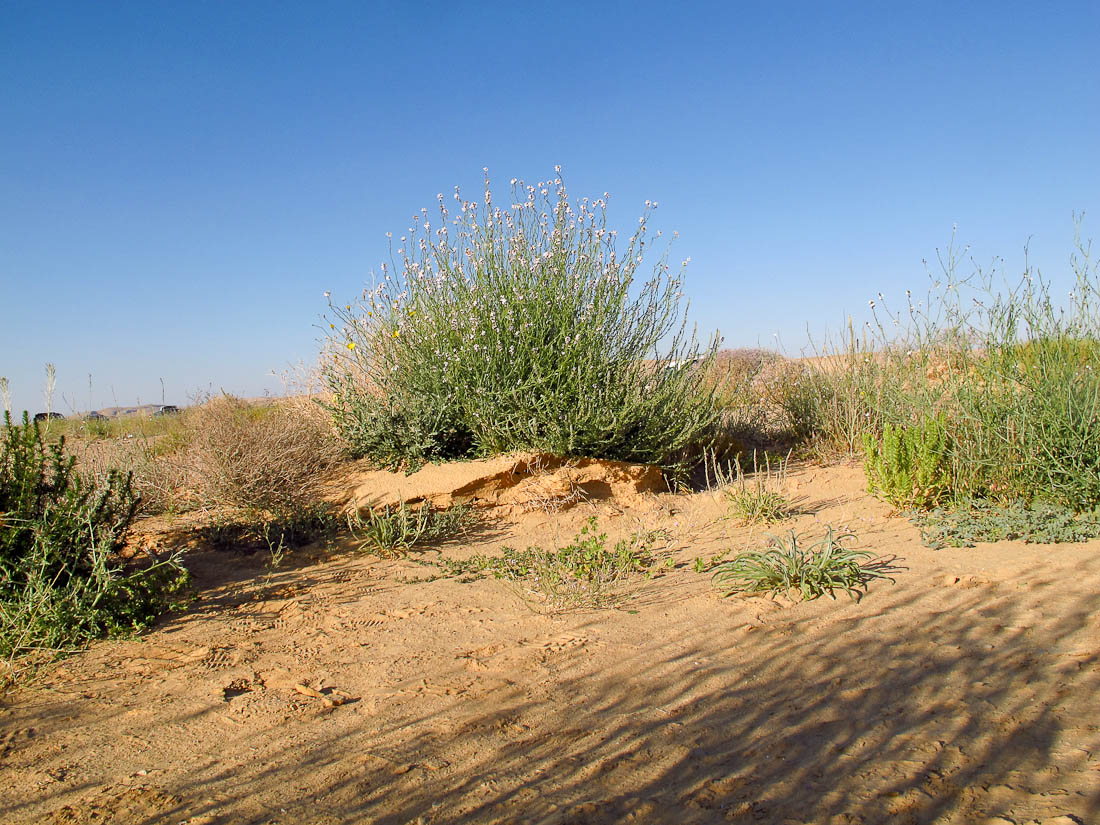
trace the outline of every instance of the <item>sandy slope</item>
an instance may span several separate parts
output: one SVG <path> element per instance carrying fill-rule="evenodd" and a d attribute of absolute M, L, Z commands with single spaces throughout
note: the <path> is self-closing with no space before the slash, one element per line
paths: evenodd
<path fill-rule="evenodd" d="M 721 599 L 690 560 L 761 538 L 724 520 L 714 495 L 651 497 L 624 510 L 605 503 L 595 509 L 609 533 L 662 524 L 674 530 L 677 569 L 639 585 L 622 609 L 549 615 L 531 610 L 522 592 L 502 581 L 403 583 L 428 572 L 424 567 L 317 548 L 265 578 L 260 556 L 206 553 L 194 556 L 203 598 L 187 613 L 169 618 L 140 641 L 101 644 L 50 668 L 36 685 L 5 698 L 0 717 L 0 820 L 6 823 L 442 823 L 447 822 L 636 823 L 1100 823 L 1100 543 L 1040 547 L 1012 543 L 934 552 L 920 546 L 916 530 L 864 495 L 858 468 L 805 469 L 791 478 L 806 510 L 796 526 L 820 531 L 825 524 L 850 526 L 870 550 L 900 557 L 896 584 L 876 582 L 861 602 L 822 600 L 793 606 L 760 599 Z M 569 538 L 589 513 L 587 506 L 553 516 L 538 513 L 493 523 L 448 555 Z M 335 707 L 294 690 L 298 682 L 356 699 Z"/>

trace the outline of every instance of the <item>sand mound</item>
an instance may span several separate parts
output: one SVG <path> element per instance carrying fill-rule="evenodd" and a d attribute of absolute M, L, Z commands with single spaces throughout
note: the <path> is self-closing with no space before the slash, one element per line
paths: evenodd
<path fill-rule="evenodd" d="M 569 458 L 533 452 L 515 454 L 480 460 L 427 466 L 411 475 L 362 468 L 353 470 L 340 482 L 343 493 L 339 501 L 346 509 L 364 509 L 397 504 L 400 500 L 411 504 L 426 503 L 435 507 L 446 507 L 455 504 L 533 509 L 560 510 L 582 501 L 612 500 L 625 504 L 636 502 L 642 494 L 667 490 L 659 467 L 606 460 Z"/>

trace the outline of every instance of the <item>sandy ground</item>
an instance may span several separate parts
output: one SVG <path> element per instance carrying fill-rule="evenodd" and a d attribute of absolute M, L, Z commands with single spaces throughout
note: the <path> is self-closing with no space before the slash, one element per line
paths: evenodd
<path fill-rule="evenodd" d="M 818 533 L 827 524 L 852 528 L 865 548 L 897 559 L 896 583 L 873 582 L 866 597 L 794 604 L 757 598 L 722 598 L 691 563 L 696 557 L 759 544 L 763 535 L 721 520 L 722 503 L 715 494 L 649 496 L 627 507 L 583 505 L 561 514 L 511 514 L 441 552 L 455 556 L 568 539 L 591 513 L 612 534 L 661 525 L 673 531 L 676 569 L 636 584 L 618 609 L 547 614 L 516 586 L 498 580 L 407 582 L 431 571 L 406 561 L 382 561 L 336 547 L 306 548 L 269 574 L 261 554 L 198 552 L 190 556 L 202 598 L 136 641 L 104 642 L 45 669 L 35 683 L 4 697 L 0 715 L 0 822 L 9 823 L 201 824 L 478 823 L 1098 823 L 1100 818 L 1100 543 L 1035 547 L 1011 542 L 938 552 L 920 546 L 917 530 L 865 495 L 858 467 L 804 468 L 789 479 L 806 512 L 793 526 Z M 330 701 L 298 692 L 296 683 L 311 686 Z"/>

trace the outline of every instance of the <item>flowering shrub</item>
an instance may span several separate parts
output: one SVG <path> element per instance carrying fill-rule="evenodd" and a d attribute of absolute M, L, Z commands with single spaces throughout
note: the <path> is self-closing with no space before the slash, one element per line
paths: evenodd
<path fill-rule="evenodd" d="M 657 203 L 649 203 L 622 252 L 606 222 L 607 197 L 570 204 L 561 176 L 532 186 L 513 179 L 511 203 L 497 207 L 486 176 L 483 202 L 465 201 L 456 187 L 454 215 L 439 194 L 438 223 L 421 209 L 372 287 L 354 304 L 331 304 L 329 361 L 326 376 L 334 395 L 330 408 L 337 426 L 356 452 L 386 465 L 532 449 L 671 466 L 687 447 L 703 439 L 716 419 L 715 389 L 705 381 L 706 365 L 714 356 L 717 340 L 703 351 L 688 328 L 680 303 L 682 270 L 673 274 L 664 251 L 644 283 L 635 275 L 658 232 L 650 236 L 646 220 Z"/>

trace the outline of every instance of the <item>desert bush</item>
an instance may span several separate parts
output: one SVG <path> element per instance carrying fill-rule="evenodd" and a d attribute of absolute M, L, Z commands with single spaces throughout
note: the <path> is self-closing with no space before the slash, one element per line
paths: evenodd
<path fill-rule="evenodd" d="M 1090 509 L 1100 502 L 1100 280 L 1083 244 L 1072 260 L 1076 283 L 1065 308 L 1057 308 L 1047 282 L 1029 268 L 1017 284 L 998 284 L 994 274 L 977 269 L 966 279 L 956 276 L 957 256 L 951 247 L 942 259 L 944 280 L 929 300 L 930 309 L 910 306 L 906 336 L 891 351 L 888 368 L 901 377 L 898 407 L 886 415 L 895 425 L 908 425 L 926 415 L 944 416 L 951 479 L 959 498 L 991 498 L 1003 501 L 1046 499 L 1074 509 Z"/>
<path fill-rule="evenodd" d="M 171 437 L 171 446 L 150 437 L 87 440 L 78 438 L 66 443 L 76 457 L 78 472 L 93 484 L 102 484 L 113 469 L 131 475 L 133 488 L 139 499 L 139 515 L 150 515 L 180 512 L 191 507 L 187 492 L 190 472 L 186 446 L 185 435 Z"/>
<path fill-rule="evenodd" d="M 172 596 L 187 579 L 177 555 L 143 565 L 121 558 L 120 551 L 139 504 L 129 476 L 110 470 L 101 485 L 87 483 L 75 469 L 75 458 L 65 452 L 64 438 L 47 447 L 38 426 L 24 416 L 22 424 L 14 426 L 6 413 L 4 435 L 0 448 L 0 655 L 10 658 L 30 651 L 49 652 L 73 648 L 96 636 L 127 632 L 143 627 L 171 604 Z"/>
<path fill-rule="evenodd" d="M 712 454 L 721 459 L 729 459 L 756 447 L 784 440 L 788 434 L 783 410 L 775 402 L 771 391 L 778 379 L 790 369 L 788 362 L 778 354 L 760 349 L 726 349 L 718 352 L 707 376 L 707 384 L 716 388 L 716 401 L 720 414 L 715 427 Z"/>
<path fill-rule="evenodd" d="M 487 177 L 483 202 L 464 201 L 456 189 L 457 214 L 453 217 L 440 194 L 438 227 L 423 209 L 399 243 L 392 266 L 383 264 L 382 278 L 355 303 L 332 304 L 330 361 L 325 374 L 334 397 L 330 406 L 335 423 L 354 451 L 385 465 L 531 449 L 563 455 L 600 457 L 669 466 L 682 449 L 701 440 L 717 419 L 714 388 L 705 381 L 717 344 L 701 350 L 681 311 L 681 274 L 672 274 L 664 252 L 644 282 L 636 274 L 655 237 L 647 229 L 650 204 L 623 249 L 606 223 L 606 198 L 571 204 L 560 176 L 532 187 L 514 180 L 510 206 L 496 207 Z"/>
<path fill-rule="evenodd" d="M 782 411 L 785 430 L 790 442 L 801 446 L 800 453 L 827 460 L 853 457 L 861 454 L 865 433 L 880 429 L 884 407 L 888 408 L 896 388 L 889 374 L 883 371 L 881 359 L 869 340 L 857 338 L 850 328 L 848 339 L 841 349 L 831 350 L 801 363 L 788 363 L 769 388 L 772 403 Z"/>
<path fill-rule="evenodd" d="M 901 510 L 932 507 L 951 493 L 951 483 L 948 472 L 948 442 L 946 434 L 947 424 L 943 415 L 933 418 L 925 418 L 918 426 L 908 427 L 885 424 L 881 439 L 865 434 L 865 470 L 869 491 Z"/>
<path fill-rule="evenodd" d="M 845 547 L 844 542 L 855 537 L 850 533 L 836 534 L 830 526 L 824 537 L 807 547 L 802 546 L 800 537 L 792 530 L 783 538 L 773 536 L 768 547 L 763 550 L 742 552 L 732 559 L 714 566 L 713 579 L 728 595 L 738 592 L 784 594 L 796 593 L 804 600 L 814 599 L 826 594 L 835 599 L 835 590 L 842 590 L 858 601 L 868 581 L 874 578 L 889 578 L 878 566 L 864 563 L 874 556 L 869 552 Z"/>
<path fill-rule="evenodd" d="M 466 527 L 474 518 L 472 510 L 464 505 L 456 505 L 440 510 L 432 510 L 429 506 L 411 507 L 401 500 L 396 507 L 385 506 L 376 510 L 368 510 L 364 516 L 356 509 L 347 514 L 348 527 L 360 550 L 376 554 L 386 558 L 393 558 L 405 554 L 416 545 L 442 541 L 455 535 Z"/>
<path fill-rule="evenodd" d="M 190 443 L 191 462 L 202 497 L 210 504 L 225 505 L 268 514 L 277 520 L 292 522 L 314 511 L 322 500 L 326 475 L 340 460 L 340 447 L 323 412 L 306 406 L 299 408 L 280 403 L 250 404 L 231 396 L 223 396 L 211 400 L 194 410 Z"/>

